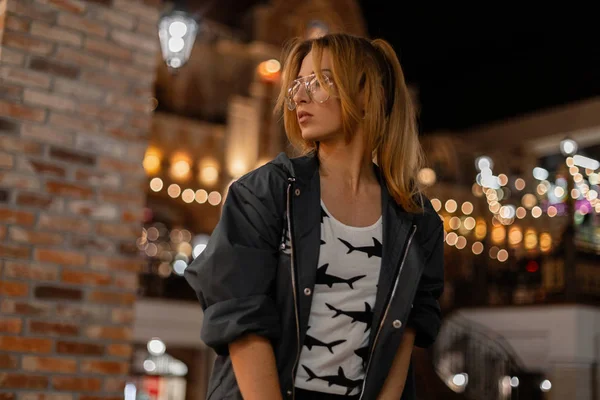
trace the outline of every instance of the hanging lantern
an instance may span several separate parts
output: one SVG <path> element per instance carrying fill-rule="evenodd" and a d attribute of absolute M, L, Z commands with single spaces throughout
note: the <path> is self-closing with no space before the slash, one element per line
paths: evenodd
<path fill-rule="evenodd" d="M 170 69 L 176 69 L 180 68 L 188 61 L 195 41 L 198 28 L 198 22 L 188 14 L 182 11 L 173 11 L 162 16 L 158 23 L 159 33 L 159 37 L 163 59 Z"/>

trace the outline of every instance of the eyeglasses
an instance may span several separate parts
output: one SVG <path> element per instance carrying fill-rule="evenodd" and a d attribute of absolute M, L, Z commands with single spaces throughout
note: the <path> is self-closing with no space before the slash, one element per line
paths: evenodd
<path fill-rule="evenodd" d="M 291 84 L 287 91 L 286 100 L 286 104 L 289 110 L 292 111 L 296 109 L 297 104 L 294 98 L 303 85 L 309 98 L 318 103 L 325 103 L 330 97 L 330 88 L 334 85 L 329 75 L 323 74 L 323 82 L 320 82 L 317 76 L 313 72 L 313 74 L 294 80 Z M 321 85 L 326 85 L 329 87 L 325 88 Z"/>

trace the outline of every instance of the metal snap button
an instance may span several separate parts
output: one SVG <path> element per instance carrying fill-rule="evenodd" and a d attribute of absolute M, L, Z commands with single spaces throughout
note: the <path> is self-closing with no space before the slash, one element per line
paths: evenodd
<path fill-rule="evenodd" d="M 311 294 L 312 293 L 310 288 L 306 288 L 304 289 L 304 293 L 306 296 L 310 296 Z"/>
<path fill-rule="evenodd" d="M 285 250 L 286 249 L 286 245 L 285 243 L 281 243 L 280 248 L 281 250 Z"/>
<path fill-rule="evenodd" d="M 301 193 L 299 188 L 296 188 L 295 191 L 295 195 L 297 196 L 301 195 L 299 194 Z"/>
<path fill-rule="evenodd" d="M 392 324 L 393 324 L 393 327 L 397 329 L 401 328 L 402 324 L 403 323 L 399 320 L 394 320 Z"/>
<path fill-rule="evenodd" d="M 288 395 L 286 396 L 292 396 L 292 391 L 291 390 L 287 390 L 286 394 Z"/>

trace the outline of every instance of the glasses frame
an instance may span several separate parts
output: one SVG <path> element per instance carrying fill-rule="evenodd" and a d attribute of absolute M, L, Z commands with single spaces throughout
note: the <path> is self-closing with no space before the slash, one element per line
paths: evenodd
<path fill-rule="evenodd" d="M 310 90 L 310 86 L 314 79 L 318 79 L 317 75 L 315 73 L 299 78 L 295 79 L 287 90 L 288 94 L 286 96 L 286 103 L 287 107 L 290 111 L 294 111 L 297 107 L 297 104 L 293 97 L 298 93 L 300 89 L 293 96 L 289 94 L 291 88 L 296 86 L 296 84 L 303 86 L 306 93 L 310 100 L 320 104 L 324 103 L 330 99 L 331 95 L 330 91 L 326 90 L 327 94 L 327 98 L 321 101 L 315 100 L 312 94 L 312 90 Z M 330 88 L 333 87 L 333 83 L 330 77 L 326 74 L 322 74 L 324 78 L 325 82 Z"/>

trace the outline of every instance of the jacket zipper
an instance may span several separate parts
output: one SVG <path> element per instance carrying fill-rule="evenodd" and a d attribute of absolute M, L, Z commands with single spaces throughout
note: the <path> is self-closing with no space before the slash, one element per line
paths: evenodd
<path fill-rule="evenodd" d="M 367 379 L 371 364 L 372 357 L 379 337 L 381 331 L 383 327 L 390 307 L 398 286 L 400 276 L 405 263 L 406 258 L 412 241 L 417 229 L 417 225 L 413 225 L 412 229 L 407 242 L 402 259 L 398 273 L 396 277 L 392 291 L 388 301 L 383 315 L 380 322 L 373 344 L 370 351 L 362 387 L 360 396 L 359 400 L 362 400 L 364 395 Z"/>
<path fill-rule="evenodd" d="M 291 255 L 290 259 L 291 267 L 291 276 L 293 293 L 297 340 L 297 347 L 296 358 L 293 365 L 292 372 L 292 399 L 295 399 L 295 373 L 299 359 L 300 353 L 300 334 L 299 317 L 297 301 L 296 277 L 294 260 L 295 256 L 293 240 L 293 235 L 291 227 L 290 198 L 292 183 L 295 182 L 295 178 L 292 177 L 288 178 L 289 183 L 287 190 L 287 205 L 286 210 L 287 224 L 290 240 L 290 251 Z"/>

